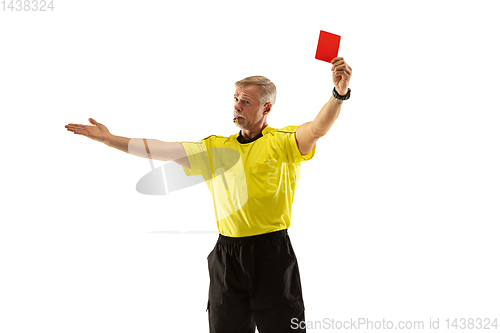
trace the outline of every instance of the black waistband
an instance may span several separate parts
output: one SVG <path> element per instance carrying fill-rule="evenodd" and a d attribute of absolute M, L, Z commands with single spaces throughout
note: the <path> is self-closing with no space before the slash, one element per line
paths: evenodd
<path fill-rule="evenodd" d="M 219 234 L 218 242 L 230 244 L 242 244 L 255 243 L 265 239 L 284 237 L 288 235 L 287 228 L 282 230 L 258 235 L 243 237 L 230 237 Z"/>

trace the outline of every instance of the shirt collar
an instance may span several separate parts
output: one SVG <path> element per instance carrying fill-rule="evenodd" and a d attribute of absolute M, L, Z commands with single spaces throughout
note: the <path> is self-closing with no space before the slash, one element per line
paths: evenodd
<path fill-rule="evenodd" d="M 253 142 L 260 138 L 261 137 L 266 133 L 270 131 L 270 129 L 269 125 L 265 125 L 267 126 L 262 130 L 263 131 L 251 139 L 245 140 L 241 135 L 241 129 L 239 133 L 238 135 L 237 133 L 237 140 L 240 144 L 244 144 Z"/>

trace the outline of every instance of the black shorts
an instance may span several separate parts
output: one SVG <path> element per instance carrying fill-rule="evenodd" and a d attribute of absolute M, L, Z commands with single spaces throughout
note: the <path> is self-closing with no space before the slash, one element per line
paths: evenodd
<path fill-rule="evenodd" d="M 304 309 L 298 264 L 286 229 L 275 232 L 247 237 L 228 237 L 220 235 L 215 247 L 208 256 L 208 262 L 210 279 L 209 296 L 207 308 L 211 333 L 254 333 L 256 325 L 260 333 L 305 332 L 305 329 L 291 329 L 299 326 L 291 324 L 305 321 Z"/>

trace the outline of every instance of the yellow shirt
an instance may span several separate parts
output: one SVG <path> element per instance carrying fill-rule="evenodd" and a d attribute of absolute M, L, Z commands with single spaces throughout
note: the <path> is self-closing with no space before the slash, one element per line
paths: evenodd
<path fill-rule="evenodd" d="M 233 237 L 242 237 L 262 234 L 290 228 L 292 204 L 300 172 L 300 163 L 310 159 L 314 156 L 316 144 L 308 155 L 301 155 L 296 142 L 295 133 L 298 126 L 288 126 L 281 129 L 277 129 L 267 126 L 262 130 L 262 135 L 247 141 L 235 134 L 228 137 L 217 136 L 213 135 L 197 142 L 181 142 L 191 165 L 191 169 L 183 167 L 186 175 L 202 175 L 212 195 L 219 234 L 226 236 Z"/>

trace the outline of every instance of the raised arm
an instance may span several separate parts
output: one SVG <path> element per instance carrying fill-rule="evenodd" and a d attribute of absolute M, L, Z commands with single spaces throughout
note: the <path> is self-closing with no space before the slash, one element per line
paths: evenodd
<path fill-rule="evenodd" d="M 140 157 L 164 161 L 174 161 L 190 169 L 190 164 L 183 147 L 179 142 L 165 142 L 153 139 L 134 139 L 112 135 L 107 128 L 107 127 L 91 118 L 89 118 L 89 122 L 94 126 L 75 124 L 69 124 L 64 127 L 75 134 L 82 135 L 127 153 Z"/>
<path fill-rule="evenodd" d="M 298 127 L 295 134 L 297 143 L 300 151 L 303 156 L 311 152 L 318 139 L 326 134 L 338 117 L 343 101 L 331 96 L 329 101 L 325 104 L 316 117 L 312 122 L 308 122 Z M 352 68 L 344 61 L 342 57 L 338 57 L 332 60 L 332 77 L 335 88 L 339 95 L 347 95 L 349 83 L 352 73 Z"/>

